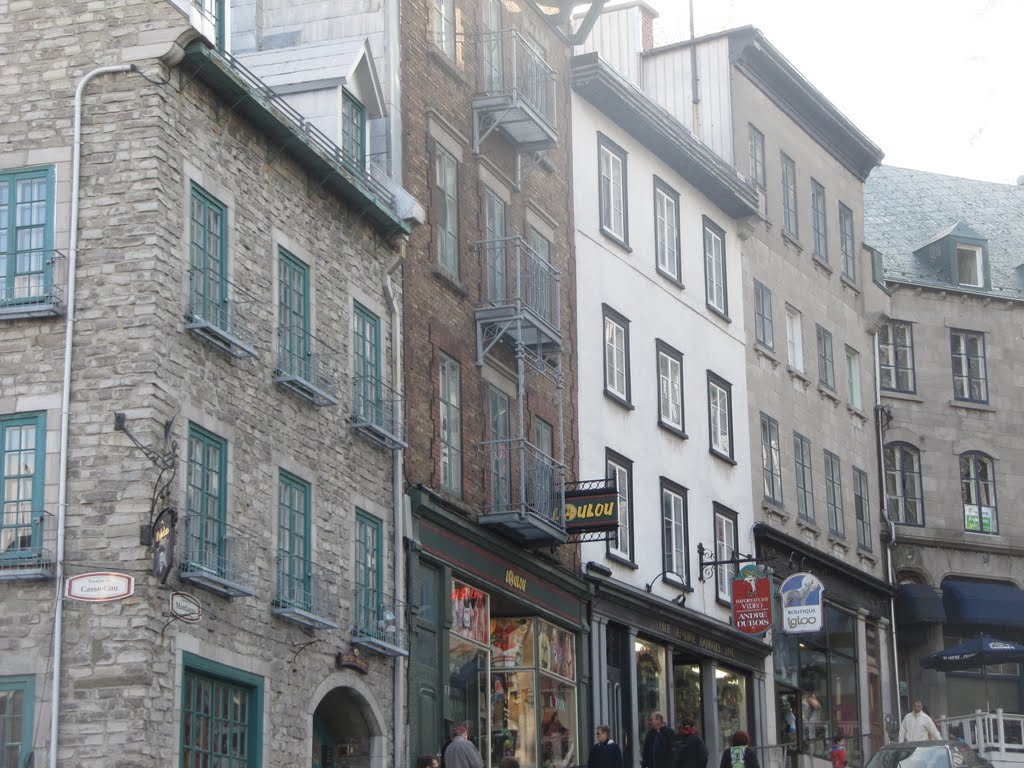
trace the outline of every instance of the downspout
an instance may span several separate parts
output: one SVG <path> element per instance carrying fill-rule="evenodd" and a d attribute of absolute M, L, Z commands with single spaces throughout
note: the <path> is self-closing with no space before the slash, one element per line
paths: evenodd
<path fill-rule="evenodd" d="M 58 482 L 59 480 L 57 521 L 55 612 L 53 638 L 53 671 L 51 697 L 50 737 L 48 747 L 50 768 L 57 767 L 62 635 L 63 623 L 63 569 L 67 498 L 67 480 L 72 352 L 74 324 L 76 275 L 81 148 L 81 127 L 84 89 L 91 79 L 102 74 L 136 71 L 135 65 L 114 65 L 96 68 L 82 77 L 75 92 L 74 111 L 74 129 L 71 190 L 70 197 L 69 247 L 65 344 L 63 371 Z"/>
<path fill-rule="evenodd" d="M 382 272 L 383 287 L 390 314 L 393 342 L 391 362 L 392 385 L 396 394 L 396 399 L 402 402 L 401 365 L 403 351 L 400 312 L 392 283 L 392 276 L 404 263 L 408 238 L 403 236 L 400 241 L 398 254 Z M 393 526 L 394 598 L 396 603 L 403 594 L 404 580 L 404 512 L 403 473 L 404 449 L 395 449 L 393 453 Z M 394 764 L 398 766 L 409 765 L 405 756 L 404 687 L 404 656 L 396 656 L 393 674 L 393 720 Z"/>

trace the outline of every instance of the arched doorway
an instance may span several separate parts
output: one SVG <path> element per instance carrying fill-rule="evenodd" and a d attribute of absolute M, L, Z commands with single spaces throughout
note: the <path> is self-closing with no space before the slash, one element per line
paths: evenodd
<path fill-rule="evenodd" d="M 380 768 L 384 763 L 386 745 L 381 726 L 373 708 L 358 690 L 347 687 L 336 687 L 324 695 L 313 714 L 312 743 L 312 768 Z"/>

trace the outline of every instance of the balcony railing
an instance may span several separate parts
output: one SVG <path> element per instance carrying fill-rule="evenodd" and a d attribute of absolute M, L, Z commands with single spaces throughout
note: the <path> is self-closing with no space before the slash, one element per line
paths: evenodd
<path fill-rule="evenodd" d="M 189 299 L 185 315 L 186 329 L 226 353 L 239 358 L 255 356 L 256 335 L 253 331 L 252 309 L 255 305 L 255 300 L 223 276 L 218 270 L 210 268 L 191 268 L 189 272 Z M 227 295 L 239 296 L 239 299 L 228 299 Z"/>
<path fill-rule="evenodd" d="M 336 371 L 338 356 L 334 350 L 314 337 L 287 326 L 281 326 L 278 330 L 279 346 L 278 365 L 274 373 L 274 381 L 282 387 L 317 406 L 336 406 L 339 401 L 338 377 Z"/>
<path fill-rule="evenodd" d="M 21 512 L 6 511 L 0 517 L 0 580 L 26 580 L 52 578 L 54 574 L 56 531 L 55 518 L 49 513 L 41 509 Z"/>
<path fill-rule="evenodd" d="M 8 274 L 0 274 L 0 319 L 10 319 L 60 316 L 65 310 L 66 272 L 66 259 L 62 253 L 53 249 L 22 250 L 6 254 Z M 10 273 L 12 264 L 15 270 Z"/>
<path fill-rule="evenodd" d="M 484 442 L 481 446 L 485 456 L 485 483 L 488 499 L 478 520 L 481 525 L 499 527 L 525 545 L 544 546 L 564 543 L 567 537 L 564 519 L 564 467 L 524 438 Z"/>
<path fill-rule="evenodd" d="M 255 569 L 258 553 L 256 538 L 243 530 L 210 516 L 192 513 L 184 516 L 184 543 L 180 574 L 181 580 L 227 597 L 237 597 L 255 594 Z"/>
<path fill-rule="evenodd" d="M 476 249 L 480 256 L 483 269 L 483 302 L 489 306 L 519 306 L 531 314 L 534 321 L 545 325 L 554 333 L 560 333 L 560 271 L 534 250 L 521 235 L 511 237 L 477 242 Z"/>
<path fill-rule="evenodd" d="M 406 605 L 395 600 L 392 596 L 370 588 L 362 588 L 355 591 L 353 638 L 354 645 L 388 656 L 407 656 L 409 640 L 407 626 Z"/>
<path fill-rule="evenodd" d="M 339 627 L 340 602 L 339 578 L 337 573 L 316 564 L 301 555 L 279 553 L 277 559 L 277 591 L 271 612 L 284 619 L 311 629 L 331 629 Z"/>
<path fill-rule="evenodd" d="M 404 401 L 396 391 L 384 384 L 377 377 L 357 376 L 353 378 L 353 406 L 352 421 L 353 427 L 369 438 L 389 449 L 406 448 L 406 431 L 404 407 Z"/>
<path fill-rule="evenodd" d="M 942 734 L 951 741 L 962 739 L 982 756 L 992 761 L 1007 760 L 1006 753 L 1017 753 L 1014 762 L 1021 762 L 1019 758 L 1024 751 L 1024 715 L 1006 712 L 1001 708 L 997 708 L 993 711 L 975 710 L 973 714 L 958 716 L 935 718 L 936 725 Z"/>

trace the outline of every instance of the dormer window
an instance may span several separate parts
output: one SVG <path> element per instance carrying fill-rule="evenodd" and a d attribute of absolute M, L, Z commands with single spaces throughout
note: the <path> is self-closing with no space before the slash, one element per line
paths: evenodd
<path fill-rule="evenodd" d="M 982 254 L 982 248 L 964 246 L 957 246 L 956 250 L 958 274 L 958 284 L 966 286 L 981 287 L 984 283 L 983 277 Z"/>

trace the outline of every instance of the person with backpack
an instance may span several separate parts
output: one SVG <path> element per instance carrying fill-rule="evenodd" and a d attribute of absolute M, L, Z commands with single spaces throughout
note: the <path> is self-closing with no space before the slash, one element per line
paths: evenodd
<path fill-rule="evenodd" d="M 674 755 L 673 768 L 707 768 L 709 754 L 705 742 L 696 732 L 694 719 L 685 716 L 680 722 L 673 746 Z"/>
<path fill-rule="evenodd" d="M 726 749 L 723 753 L 719 768 L 760 768 L 756 752 L 749 745 L 749 736 L 745 731 L 739 730 L 732 735 L 731 742 L 732 746 Z"/>

